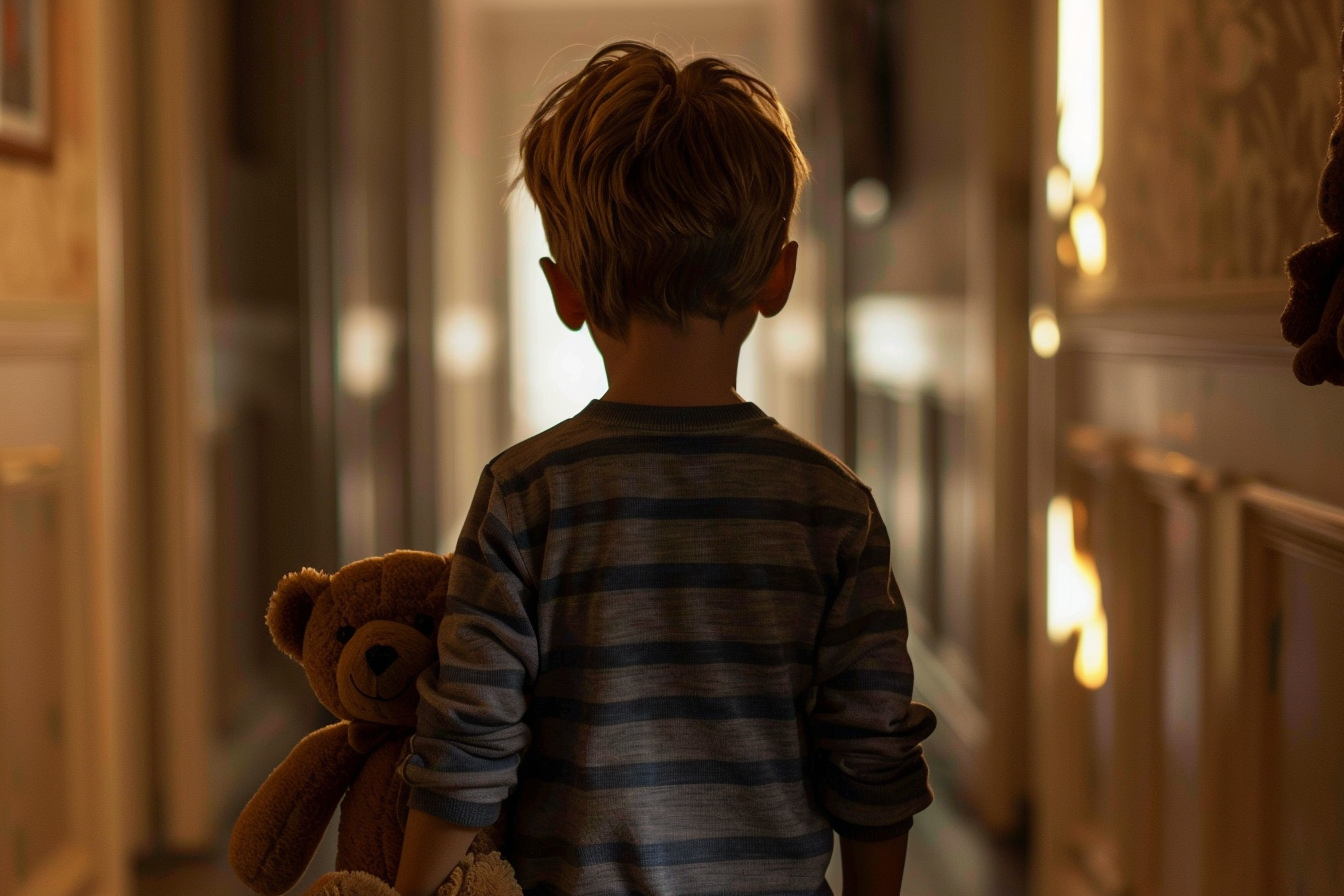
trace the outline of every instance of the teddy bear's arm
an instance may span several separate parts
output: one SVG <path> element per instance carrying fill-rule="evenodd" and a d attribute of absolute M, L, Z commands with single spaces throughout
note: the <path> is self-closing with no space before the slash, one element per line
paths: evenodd
<path fill-rule="evenodd" d="M 1281 317 L 1283 337 L 1294 346 L 1301 346 L 1317 333 L 1335 281 L 1344 266 L 1344 234 L 1334 234 L 1301 248 L 1288 259 L 1287 266 L 1290 279 L 1290 299 Z"/>
<path fill-rule="evenodd" d="M 348 746 L 347 722 L 338 722 L 307 735 L 271 774 L 244 809 L 234 827 L 230 838 L 229 861 L 235 872 L 246 885 L 264 896 L 278 896 L 291 888 L 306 869 L 340 801 L 358 773 L 365 757 Z"/>

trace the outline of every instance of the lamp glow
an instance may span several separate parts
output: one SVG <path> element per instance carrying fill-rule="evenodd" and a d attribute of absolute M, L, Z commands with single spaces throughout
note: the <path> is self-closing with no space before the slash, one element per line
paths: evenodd
<path fill-rule="evenodd" d="M 867 177 L 859 180 L 850 187 L 846 197 L 846 206 L 853 221 L 863 227 L 875 227 L 884 221 L 890 208 L 891 196 L 887 185 L 879 178 Z"/>
<path fill-rule="evenodd" d="M 1094 689 L 1104 686 L 1108 673 L 1108 626 L 1102 602 L 1100 579 L 1092 556 L 1078 551 L 1075 541 L 1072 499 L 1061 495 L 1052 499 L 1047 512 L 1047 635 L 1054 644 L 1064 644 L 1077 631 L 1079 638 L 1074 660 L 1074 676 L 1085 688 Z"/>
<path fill-rule="evenodd" d="M 489 319 L 481 309 L 470 306 L 460 306 L 451 309 L 440 318 L 435 333 L 435 359 L 440 370 L 458 378 L 468 378 L 484 371 L 494 356 L 494 328 Z"/>
<path fill-rule="evenodd" d="M 875 296 L 858 299 L 850 308 L 848 326 L 855 375 L 861 382 L 901 387 L 917 386 L 925 382 L 933 375 L 934 355 L 933 335 L 915 304 L 907 300 Z"/>
<path fill-rule="evenodd" d="M 1079 269 L 1087 276 L 1097 276 L 1104 272 L 1108 261 L 1107 236 L 1105 222 L 1095 207 L 1087 203 L 1081 203 L 1075 207 L 1070 217 L 1070 230 L 1077 253 Z"/>
<path fill-rule="evenodd" d="M 362 305 L 350 309 L 342 314 L 339 324 L 338 347 L 338 372 L 340 385 L 350 394 L 360 398 L 371 398 L 383 392 L 391 382 L 394 350 L 397 340 L 397 324 L 390 311 L 376 306 Z"/>
<path fill-rule="evenodd" d="M 1067 496 L 1057 496 L 1050 503 L 1047 515 L 1047 631 L 1052 642 L 1062 645 L 1092 614 L 1093 595 L 1078 567 L 1074 544 L 1072 502 Z"/>
<path fill-rule="evenodd" d="M 1074 674 L 1079 683 L 1089 689 L 1095 690 L 1101 688 L 1106 682 L 1108 675 L 1108 623 L 1105 613 L 1099 608 L 1098 612 L 1082 626 L 1078 645 L 1074 661 Z"/>
<path fill-rule="evenodd" d="M 1087 199 L 1096 185 L 1102 160 L 1103 108 L 1103 77 L 1102 0 L 1059 0 L 1057 98 L 1060 121 L 1057 148 L 1058 158 L 1069 172 L 1077 199 Z"/>
<path fill-rule="evenodd" d="M 604 363 L 585 326 L 576 332 L 569 331 L 556 315 L 552 295 L 537 260 L 550 253 L 539 210 L 526 190 L 516 189 L 508 200 L 509 352 L 511 400 L 515 439 L 521 439 L 546 429 L 579 412 L 591 400 L 602 395 L 607 386 Z"/>
<path fill-rule="evenodd" d="M 792 316 L 784 315 L 774 321 L 769 331 L 773 339 L 773 348 L 780 366 L 790 373 L 804 375 L 812 374 L 820 364 L 822 352 L 822 335 L 819 322 L 800 310 Z"/>
<path fill-rule="evenodd" d="M 1030 314 L 1029 325 L 1030 338 L 1033 349 L 1038 356 L 1044 359 L 1051 359 L 1058 353 L 1061 343 L 1061 333 L 1055 314 L 1050 308 L 1039 307 Z"/>
<path fill-rule="evenodd" d="M 1062 222 L 1067 219 L 1072 208 L 1074 197 L 1074 187 L 1071 175 L 1067 169 L 1061 165 L 1055 165 L 1049 171 L 1046 181 L 1046 194 L 1047 208 L 1052 219 Z"/>

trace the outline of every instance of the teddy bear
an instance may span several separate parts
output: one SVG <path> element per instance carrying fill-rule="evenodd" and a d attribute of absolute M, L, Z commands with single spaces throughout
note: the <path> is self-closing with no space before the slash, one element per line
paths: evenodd
<path fill-rule="evenodd" d="M 265 620 L 277 648 L 303 666 L 315 696 L 339 720 L 304 737 L 246 805 L 233 829 L 229 849 L 229 864 L 248 887 L 264 896 L 286 893 L 298 881 L 311 859 L 339 802 L 341 809 L 335 872 L 324 875 L 306 891 L 306 896 L 397 896 L 392 886 L 400 858 L 409 790 L 397 772 L 415 729 L 418 675 L 437 661 L 436 632 L 444 611 L 450 556 L 405 550 L 348 564 L 331 576 L 309 568 L 282 578 L 270 600 Z M 437 896 L 522 896 L 512 869 L 496 849 L 501 834 L 499 824 L 478 834 L 466 857 L 439 890 Z"/>
<path fill-rule="evenodd" d="M 1289 301 L 1281 317 L 1282 332 L 1285 339 L 1298 349 L 1293 362 L 1294 375 L 1304 384 L 1315 385 L 1325 382 L 1344 386 L 1344 277 L 1340 276 L 1344 269 L 1344 145 L 1344 81 L 1342 77 L 1338 112 L 1328 146 L 1326 165 L 1318 187 L 1318 212 L 1330 235 L 1300 249 L 1288 259 L 1287 267 L 1291 283 Z"/>

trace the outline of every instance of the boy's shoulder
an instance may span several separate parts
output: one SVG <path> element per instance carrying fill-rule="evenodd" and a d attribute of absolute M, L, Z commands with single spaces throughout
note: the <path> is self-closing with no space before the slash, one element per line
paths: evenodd
<path fill-rule="evenodd" d="M 497 481 L 515 479 L 528 471 L 544 465 L 558 452 L 564 452 L 577 447 L 591 440 L 594 435 L 590 423 L 581 416 L 575 416 L 564 420 L 548 429 L 527 438 L 503 450 L 487 463 L 487 468 Z"/>
<path fill-rule="evenodd" d="M 791 454 L 830 472 L 838 482 L 844 483 L 865 497 L 871 496 L 871 490 L 850 467 L 834 454 L 821 446 L 773 421 L 769 436 L 788 448 Z"/>
<path fill-rule="evenodd" d="M 703 451 L 713 453 L 717 444 L 722 444 L 724 450 L 739 456 L 755 455 L 766 462 L 776 461 L 793 469 L 797 475 L 816 476 L 818 486 L 835 501 L 846 503 L 846 499 L 865 506 L 871 501 L 871 490 L 849 466 L 831 452 L 764 415 L 752 425 L 728 432 L 674 436 L 612 428 L 580 414 L 507 448 L 490 461 L 488 467 L 497 482 L 521 485 L 534 480 L 546 468 L 582 458 L 592 452 L 596 443 L 614 439 L 633 439 L 636 445 L 622 447 L 622 451 L 645 444 L 653 451 L 658 440 L 669 438 L 703 442 Z"/>

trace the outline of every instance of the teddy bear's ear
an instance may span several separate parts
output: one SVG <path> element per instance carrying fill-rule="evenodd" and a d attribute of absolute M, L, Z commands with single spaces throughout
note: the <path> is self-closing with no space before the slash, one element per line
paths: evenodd
<path fill-rule="evenodd" d="M 304 633 L 317 599 L 329 585 L 330 576 L 309 567 L 297 572 L 288 574 L 281 579 L 270 599 L 266 619 L 267 625 L 278 648 L 297 662 L 302 663 L 302 653 Z"/>

